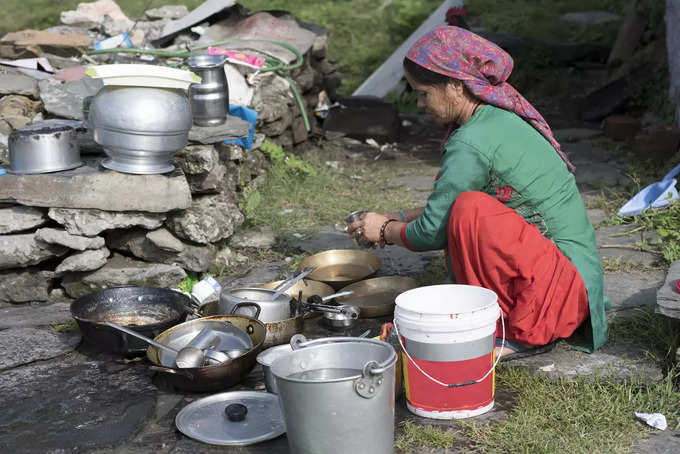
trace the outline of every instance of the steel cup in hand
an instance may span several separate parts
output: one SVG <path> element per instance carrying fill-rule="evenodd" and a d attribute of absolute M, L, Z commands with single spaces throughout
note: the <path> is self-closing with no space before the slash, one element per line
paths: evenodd
<path fill-rule="evenodd" d="M 357 229 L 352 235 L 359 246 L 363 248 L 368 249 L 373 247 L 373 243 L 364 238 L 362 229 Z M 348 227 L 353 223 L 361 220 L 362 215 L 368 212 L 367 210 L 359 210 L 351 213 L 346 217 L 346 222 Z"/>

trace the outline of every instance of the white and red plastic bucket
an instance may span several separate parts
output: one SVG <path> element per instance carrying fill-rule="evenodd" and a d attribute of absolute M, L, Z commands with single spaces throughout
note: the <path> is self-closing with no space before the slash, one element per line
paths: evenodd
<path fill-rule="evenodd" d="M 451 284 L 422 287 L 407 291 L 397 296 L 394 323 L 402 348 L 404 383 L 408 409 L 413 413 L 424 417 L 438 419 L 460 419 L 482 414 L 492 409 L 494 404 L 494 369 L 497 362 L 494 357 L 495 334 L 498 317 L 502 316 L 495 292 L 481 287 Z"/>

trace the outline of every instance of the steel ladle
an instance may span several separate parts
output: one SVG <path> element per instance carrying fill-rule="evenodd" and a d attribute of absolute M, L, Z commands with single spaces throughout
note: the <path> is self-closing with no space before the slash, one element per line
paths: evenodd
<path fill-rule="evenodd" d="M 203 367 L 206 357 L 219 363 L 223 362 L 231 358 L 223 353 L 209 349 L 205 351 L 195 347 L 186 347 L 178 351 L 171 347 L 159 343 L 136 332 L 127 328 L 121 326 L 113 322 L 107 321 L 104 324 L 127 334 L 133 336 L 161 349 L 174 353 L 176 356 L 176 365 L 180 368 L 184 368 Z"/>
<path fill-rule="evenodd" d="M 293 278 L 283 283 L 274 289 L 275 292 L 270 299 L 271 301 L 275 301 L 280 295 L 293 286 L 299 281 L 315 270 L 318 267 L 314 266 L 311 266 L 306 268 L 299 274 Z"/>

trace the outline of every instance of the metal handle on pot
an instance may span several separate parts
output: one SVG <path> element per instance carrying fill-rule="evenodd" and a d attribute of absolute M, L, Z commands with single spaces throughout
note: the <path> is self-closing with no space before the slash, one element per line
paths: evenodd
<path fill-rule="evenodd" d="M 261 311 L 261 307 L 256 303 L 247 301 L 245 302 L 236 303 L 232 309 L 230 313 L 230 315 L 239 315 L 235 312 L 242 307 L 254 307 L 256 308 L 256 312 L 254 317 L 253 318 L 257 319 L 259 316 Z"/>
<path fill-rule="evenodd" d="M 368 399 L 375 397 L 383 384 L 384 380 L 381 374 L 386 371 L 388 367 L 380 367 L 379 363 L 373 360 L 365 364 L 362 369 L 362 377 L 354 381 L 354 390 L 362 397 Z"/>
<path fill-rule="evenodd" d="M 150 370 L 158 372 L 167 373 L 173 375 L 180 375 L 185 377 L 193 381 L 194 379 L 194 374 L 184 369 L 183 370 L 170 368 L 164 366 L 150 365 Z"/>

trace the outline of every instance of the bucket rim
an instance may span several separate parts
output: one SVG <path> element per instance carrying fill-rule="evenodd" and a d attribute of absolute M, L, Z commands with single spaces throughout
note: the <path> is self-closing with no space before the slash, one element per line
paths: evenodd
<path fill-rule="evenodd" d="M 450 289 L 460 288 L 473 289 L 481 294 L 492 297 L 489 303 L 471 310 L 459 313 L 473 314 L 498 307 L 498 295 L 493 291 L 487 288 L 479 286 L 462 284 L 436 284 L 438 285 L 423 286 L 408 290 L 398 295 L 395 299 L 395 311 L 397 310 L 414 313 L 418 313 L 426 315 L 449 315 L 441 312 L 442 311 L 429 310 L 425 307 L 420 307 L 416 310 L 405 306 L 404 299 L 427 289 L 445 288 Z"/>
<path fill-rule="evenodd" d="M 381 363 L 378 363 L 379 368 L 386 369 L 395 365 L 397 361 L 397 354 L 393 346 L 386 342 L 374 339 L 350 337 L 331 337 L 327 338 L 317 339 L 320 341 L 326 341 L 326 342 L 308 346 L 295 350 L 289 355 L 285 355 L 274 360 L 270 366 L 272 374 L 275 378 L 294 383 L 314 384 L 335 383 L 354 380 L 363 377 L 361 373 L 355 375 L 347 376 L 339 378 L 322 380 L 312 380 L 297 378 L 291 378 L 288 376 L 283 376 L 276 373 L 276 364 L 299 352 L 322 348 L 326 347 L 334 343 L 351 343 L 364 344 L 371 343 L 387 349 L 389 351 L 389 355 L 387 359 Z"/>

